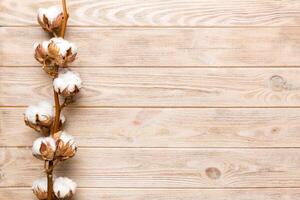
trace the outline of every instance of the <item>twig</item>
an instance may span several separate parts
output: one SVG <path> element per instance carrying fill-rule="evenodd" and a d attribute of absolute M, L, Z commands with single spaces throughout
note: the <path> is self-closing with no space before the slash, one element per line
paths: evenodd
<path fill-rule="evenodd" d="M 46 171 L 47 175 L 47 200 L 52 200 L 53 186 L 53 163 L 52 161 L 48 161 L 48 165 L 47 168 L 50 169 Z M 46 160 L 45 162 L 47 162 Z"/>
<path fill-rule="evenodd" d="M 63 108 L 64 108 L 72 102 L 72 95 L 71 97 L 67 97 L 63 100 L 65 101 L 60 105 L 60 109 L 62 112 Z"/>
<path fill-rule="evenodd" d="M 59 127 L 60 120 L 61 106 L 59 100 L 59 95 L 55 90 L 53 87 L 54 94 L 55 108 L 55 116 L 51 134 L 53 135 L 58 131 Z M 48 166 L 47 166 L 49 170 L 47 172 L 47 179 L 48 183 L 47 188 L 47 200 L 52 200 L 53 186 L 53 169 L 56 164 L 57 163 L 53 163 L 53 161 L 49 161 Z M 63 39 L 65 34 L 68 17 L 67 9 L 66 4 L 66 0 L 62 0 L 63 12 L 64 17 L 62 25 L 62 27 L 60 35 Z M 55 69 L 58 70 L 58 69 L 59 68 Z M 57 72 L 56 75 L 57 77 Z"/>
<path fill-rule="evenodd" d="M 62 0 L 63 10 L 64 19 L 62 25 L 61 34 L 59 35 L 63 38 L 64 38 L 67 24 L 68 18 L 69 17 L 66 4 L 66 0 Z"/>
<path fill-rule="evenodd" d="M 60 114 L 61 110 L 60 109 L 59 94 L 53 89 L 54 93 L 55 109 L 55 115 L 52 131 L 52 135 L 56 133 L 58 131 L 60 120 Z"/>

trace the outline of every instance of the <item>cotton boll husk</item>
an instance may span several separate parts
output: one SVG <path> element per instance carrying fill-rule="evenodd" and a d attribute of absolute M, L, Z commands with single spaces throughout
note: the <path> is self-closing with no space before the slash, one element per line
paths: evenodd
<path fill-rule="evenodd" d="M 50 42 L 54 42 L 54 43 L 59 49 L 59 51 L 60 55 L 65 56 L 68 50 L 71 49 L 71 51 L 73 54 L 77 53 L 77 48 L 74 44 L 69 42 L 70 41 L 65 40 L 62 38 L 61 37 L 57 38 L 56 37 L 51 39 L 50 38 Z"/>
<path fill-rule="evenodd" d="M 52 6 L 48 8 L 39 8 L 38 12 L 38 16 L 42 22 L 43 20 L 43 16 L 44 16 L 48 19 L 50 23 L 53 23 L 54 19 L 55 21 L 56 19 L 62 12 L 61 8 L 56 6 Z"/>
<path fill-rule="evenodd" d="M 30 106 L 26 109 L 25 113 L 25 117 L 30 123 L 35 124 L 39 121 L 44 122 L 42 121 L 48 120 L 53 117 L 54 114 L 53 109 L 53 105 L 48 102 L 44 101 L 42 101 L 36 105 Z"/>
<path fill-rule="evenodd" d="M 42 43 L 36 42 L 34 44 L 34 49 L 35 51 L 40 44 L 45 53 L 48 53 L 48 47 L 50 43 L 50 41 L 43 41 Z"/>
<path fill-rule="evenodd" d="M 32 184 L 32 189 L 34 189 L 38 188 L 43 191 L 47 191 L 47 178 L 45 177 L 40 179 L 35 180 Z"/>
<path fill-rule="evenodd" d="M 59 139 L 63 141 L 65 145 L 66 144 L 69 144 L 72 148 L 73 150 L 77 148 L 77 145 L 74 139 L 74 137 L 68 134 L 67 134 L 64 130 L 61 134 Z"/>
<path fill-rule="evenodd" d="M 56 151 L 56 142 L 53 138 L 49 136 L 50 137 L 41 137 L 37 139 L 33 142 L 32 151 L 33 155 L 40 159 L 47 160 L 52 160 L 54 156 L 54 152 Z"/>
<path fill-rule="evenodd" d="M 75 182 L 68 178 L 64 177 L 60 177 L 54 180 L 53 189 L 54 193 L 59 200 L 63 200 L 68 199 L 72 197 L 76 190 L 77 185 Z"/>
<path fill-rule="evenodd" d="M 43 101 L 39 103 L 38 106 L 40 110 L 39 116 L 39 120 L 46 120 L 45 116 L 50 115 L 52 118 L 54 114 L 53 109 L 53 105 L 51 103 L 44 101 Z"/>
<path fill-rule="evenodd" d="M 80 77 L 78 73 L 70 70 L 60 70 L 58 76 L 53 82 L 53 84 L 55 91 L 62 95 L 66 97 L 69 96 L 76 94 L 82 86 L 82 82 Z"/>
<path fill-rule="evenodd" d="M 52 137 L 48 136 L 50 137 L 41 137 L 36 139 L 33 144 L 32 151 L 34 155 L 41 155 L 40 148 L 42 143 L 47 144 L 49 144 L 52 150 L 55 151 L 56 149 L 56 145 L 55 141 Z"/>
<path fill-rule="evenodd" d="M 47 54 L 48 52 L 48 47 L 50 43 L 49 41 L 43 41 L 42 44 L 43 49 Z"/>
<path fill-rule="evenodd" d="M 39 108 L 36 106 L 29 106 L 26 110 L 25 112 L 25 116 L 27 120 L 33 124 L 36 124 L 36 116 L 39 112 Z"/>
<path fill-rule="evenodd" d="M 47 9 L 45 8 L 39 8 L 38 11 L 38 16 L 41 21 L 42 21 L 44 16 L 46 16 Z"/>
<path fill-rule="evenodd" d="M 62 161 L 70 158 L 74 156 L 77 150 L 77 145 L 74 139 L 74 137 L 68 134 L 64 131 L 60 131 L 62 132 L 59 132 L 59 136 L 56 143 L 57 144 L 57 148 L 55 156 L 56 156 L 56 158 Z"/>
<path fill-rule="evenodd" d="M 34 194 L 35 194 L 38 199 L 43 200 L 47 199 L 47 178 L 45 178 L 47 177 L 36 180 L 32 183 L 32 190 Z"/>

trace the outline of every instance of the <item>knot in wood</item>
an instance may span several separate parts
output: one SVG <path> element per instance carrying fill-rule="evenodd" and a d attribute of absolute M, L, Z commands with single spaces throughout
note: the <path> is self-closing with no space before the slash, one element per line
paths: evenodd
<path fill-rule="evenodd" d="M 212 167 L 208 168 L 205 170 L 207 176 L 212 179 L 219 179 L 221 175 L 221 172 L 218 168 Z"/>
<path fill-rule="evenodd" d="M 271 77 L 270 80 L 270 86 L 273 91 L 281 91 L 287 88 L 287 84 L 283 77 L 282 77 L 278 75 L 275 75 Z"/>

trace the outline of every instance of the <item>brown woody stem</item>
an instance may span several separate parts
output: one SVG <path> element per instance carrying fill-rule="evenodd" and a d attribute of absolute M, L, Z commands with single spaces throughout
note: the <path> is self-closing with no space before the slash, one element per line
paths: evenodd
<path fill-rule="evenodd" d="M 58 131 L 60 120 L 60 112 L 61 112 L 59 99 L 59 95 L 53 88 L 54 93 L 55 109 L 55 117 L 52 131 L 52 135 L 56 133 Z"/>
<path fill-rule="evenodd" d="M 53 162 L 51 161 L 47 161 L 49 162 L 47 168 L 48 168 L 47 173 L 47 200 L 52 200 L 53 188 Z"/>
<path fill-rule="evenodd" d="M 59 94 L 53 89 L 54 93 L 55 109 L 55 117 L 52 129 L 52 135 L 56 133 L 57 132 L 59 128 L 60 120 L 61 106 L 59 100 Z M 52 200 L 53 188 L 53 170 L 55 166 L 54 162 L 53 161 L 49 161 L 48 163 L 47 170 L 47 182 L 48 180 L 47 189 L 47 200 Z M 64 18 L 60 35 L 63 39 L 65 34 L 67 24 L 68 16 L 66 4 L 66 0 L 62 0 L 62 2 Z"/>
<path fill-rule="evenodd" d="M 63 10 L 64 19 L 62 25 L 61 34 L 59 35 L 63 38 L 64 38 L 67 24 L 68 18 L 69 16 L 68 15 L 66 3 L 66 0 L 62 0 Z"/>

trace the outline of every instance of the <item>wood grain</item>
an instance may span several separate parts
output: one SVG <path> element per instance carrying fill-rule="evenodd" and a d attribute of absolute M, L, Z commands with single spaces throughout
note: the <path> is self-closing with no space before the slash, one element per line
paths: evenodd
<path fill-rule="evenodd" d="M 221 68 L 217 69 L 203 68 L 199 69 L 195 68 L 159 68 L 155 70 L 152 68 L 104 68 L 100 69 L 92 68 L 75 68 L 81 75 L 84 83 L 84 87 L 75 106 L 110 106 L 151 107 L 155 106 L 164 107 L 222 107 L 226 106 L 233 107 L 246 107 L 299 106 L 300 102 L 300 69 L 296 68 L 266 68 L 262 69 L 258 68 L 245 69 L 241 68 Z M 52 92 L 51 79 L 43 72 L 41 68 L 29 67 L 6 67 L 0 69 L 0 85 L 3 87 L 0 90 L 0 106 L 26 106 L 37 102 L 41 100 L 52 99 Z"/>
<path fill-rule="evenodd" d="M 184 147 L 188 148 L 201 147 L 294 147 L 300 147 L 300 127 L 299 123 L 300 117 L 300 109 L 244 109 L 240 108 L 236 109 L 222 109 L 224 108 L 212 109 L 176 108 L 177 109 L 161 108 L 118 108 L 120 109 L 108 108 L 95 109 L 89 108 L 72 108 L 63 113 L 67 118 L 65 130 L 74 136 L 80 147 Z M 22 123 L 22 114 L 25 109 L 21 108 L 0 108 L 0 122 L 1 126 L 0 135 L 0 146 L 31 146 L 32 142 L 40 135 Z"/>
<path fill-rule="evenodd" d="M 94 189 L 86 188 L 81 188 L 77 190 L 73 200 L 93 200 L 97 199 L 114 200 L 183 200 L 207 199 L 216 200 L 283 200 L 294 200 L 300 198 L 300 190 L 298 189 L 229 189 L 216 189 L 212 190 L 206 189 L 188 189 L 190 190 L 177 189 L 112 189 L 92 188 Z M 14 188 L 10 189 L 4 188 L 0 188 L 0 196 L 4 199 L 34 199 L 34 196 L 29 188 Z"/>
<path fill-rule="evenodd" d="M 104 0 L 100 1 L 94 0 L 85 1 L 77 0 L 71 0 L 68 4 L 71 16 L 70 21 L 70 25 L 83 26 L 161 26 L 165 27 L 172 26 L 245 26 L 298 26 L 300 21 L 300 13 L 299 15 L 300 4 L 298 0 L 283 0 L 279 1 L 273 0 L 242 0 L 244 1 L 228 0 L 225 3 L 221 0 L 208 1 L 204 0 L 191 0 L 187 1 L 181 0 L 153 0 L 149 1 L 145 0 L 133 0 L 129 1 L 115 0 Z M 1 0 L 0 24 L 4 26 L 36 25 L 36 13 L 38 8 L 52 5 L 56 5 L 59 1 L 55 0 L 45 0 L 41 1 L 31 0 Z"/>
<path fill-rule="evenodd" d="M 300 0 L 229 0 L 225 2 L 220 0 L 163 0 L 110 0 L 68 1 L 70 20 L 67 38 L 79 47 L 78 60 L 71 65 L 81 74 L 84 84 L 84 88 L 74 106 L 66 109 L 64 113 L 67 117 L 66 130 L 75 136 L 80 148 L 77 156 L 57 168 L 57 176 L 67 176 L 75 180 L 79 187 L 75 200 L 93 200 L 97 199 L 120 200 L 300 200 L 300 124 L 300 64 L 299 60 L 300 44 Z M 38 8 L 57 4 L 59 0 L 1 0 L 0 5 L 0 199 L 34 199 L 30 188 L 32 181 L 42 176 L 43 163 L 31 156 L 31 144 L 39 135 L 24 125 L 22 113 L 27 105 L 46 99 L 52 99 L 51 81 L 33 58 L 33 44 L 49 38 L 37 25 L 36 12 Z"/>
<path fill-rule="evenodd" d="M 71 178 L 77 181 L 79 187 L 118 187 L 157 188 L 230 188 L 282 187 L 298 187 L 300 183 L 300 174 L 299 170 L 300 164 L 300 149 L 289 148 L 287 149 L 177 149 L 167 149 L 163 148 L 149 149 L 115 148 L 111 149 L 103 148 L 79 148 L 77 155 L 73 159 L 66 162 L 57 168 L 56 175 L 59 176 L 63 175 Z M 0 148 L 0 155 L 1 176 L 0 183 L 0 187 L 25 187 L 30 186 L 32 181 L 43 174 L 42 170 L 43 162 L 32 157 L 30 149 L 18 148 Z"/>
<path fill-rule="evenodd" d="M 77 28 L 69 28 L 66 38 L 76 43 L 79 48 L 78 60 L 72 66 L 103 66 L 107 67 L 112 66 L 160 67 L 164 66 L 171 67 L 229 67 L 262 66 L 266 67 L 275 66 L 291 67 L 300 65 L 298 57 L 300 49 L 300 27 L 260 28 L 204 28 L 200 29 L 192 28 L 185 28 L 181 29 L 173 28 L 168 29 L 154 28 Z M 39 42 L 47 38 L 45 33 L 38 27 L 17 28 L 9 27 L 2 27 L 0 41 L 5 50 L 1 52 L 1 61 L 0 66 L 40 66 L 33 57 L 33 46 L 34 42 Z"/>

